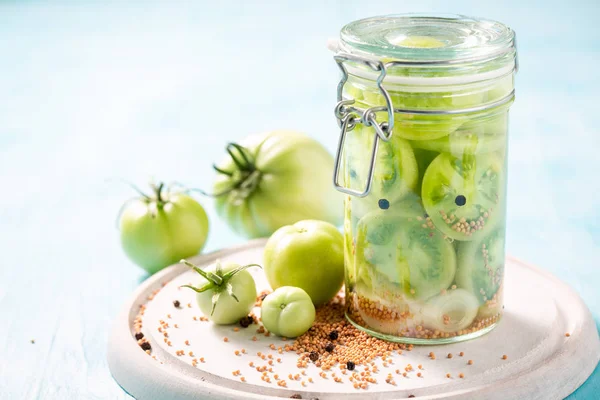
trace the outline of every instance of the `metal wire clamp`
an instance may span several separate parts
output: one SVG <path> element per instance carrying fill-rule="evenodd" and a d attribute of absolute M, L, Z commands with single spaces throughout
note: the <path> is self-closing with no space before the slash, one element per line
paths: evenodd
<path fill-rule="evenodd" d="M 333 57 L 342 72 L 342 77 L 337 88 L 337 102 L 334 112 L 341 130 L 334 168 L 333 183 L 336 189 L 344 193 L 364 198 L 370 192 L 379 140 L 389 141 L 392 135 L 394 123 L 394 109 L 390 95 L 383 86 L 383 81 L 386 75 L 386 67 L 384 63 L 350 54 L 341 53 Z M 362 191 L 343 186 L 339 182 L 339 172 L 344 145 L 346 133 L 354 128 L 357 123 L 361 123 L 367 127 L 372 126 L 375 131 L 375 139 L 373 144 L 366 186 Z M 386 107 L 372 107 L 365 110 L 361 113 L 355 108 L 350 106 L 356 101 L 352 100 L 343 100 L 343 89 L 348 77 L 348 73 L 344 64 L 347 61 L 358 62 L 380 73 L 376 83 L 386 102 Z M 375 113 L 379 111 L 388 111 L 388 121 L 377 122 Z"/>
<path fill-rule="evenodd" d="M 399 65 L 412 65 L 412 62 L 402 61 L 393 61 L 386 64 L 382 62 L 346 53 L 338 53 L 334 58 L 342 73 L 342 77 L 337 87 L 337 102 L 334 112 L 341 130 L 335 160 L 333 182 L 335 188 L 341 192 L 359 197 L 366 197 L 371 189 L 379 140 L 386 142 L 391 139 L 394 125 L 394 114 L 441 115 L 447 115 L 479 112 L 500 106 L 508 103 L 514 99 L 515 94 L 513 90 L 504 97 L 493 102 L 467 108 L 450 110 L 395 109 L 388 91 L 383 86 L 383 81 L 386 76 L 387 67 Z M 347 132 L 352 131 L 359 122 L 368 127 L 373 126 L 375 135 L 371 153 L 366 185 L 363 190 L 352 189 L 339 183 L 339 172 L 342 161 L 343 150 Z M 376 84 L 384 98 L 386 106 L 377 106 L 364 109 L 353 106 L 355 99 L 343 99 L 343 92 L 344 86 L 348 79 L 348 72 L 343 63 L 348 61 L 364 65 L 374 71 L 379 73 Z M 376 112 L 383 112 L 387 112 L 388 121 L 376 122 Z M 446 61 L 434 61 L 430 64 L 446 64 L 452 62 Z M 515 59 L 513 74 L 518 68 L 518 60 Z M 514 38 L 515 53 L 516 51 L 516 37 Z"/>

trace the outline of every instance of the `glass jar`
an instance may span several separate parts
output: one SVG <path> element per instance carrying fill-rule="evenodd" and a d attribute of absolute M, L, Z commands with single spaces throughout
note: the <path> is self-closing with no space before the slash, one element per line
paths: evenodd
<path fill-rule="evenodd" d="M 514 99 L 514 76 L 517 66 L 515 33 L 498 22 L 461 16 L 435 15 L 395 15 L 356 20 L 342 29 L 335 59 L 343 73 L 338 89 L 338 102 L 335 113 L 342 130 L 336 160 L 334 183 L 345 194 L 345 252 L 346 316 L 356 327 L 382 339 L 415 344 L 449 343 L 477 337 L 491 330 L 500 320 L 502 308 L 505 244 L 508 110 Z"/>

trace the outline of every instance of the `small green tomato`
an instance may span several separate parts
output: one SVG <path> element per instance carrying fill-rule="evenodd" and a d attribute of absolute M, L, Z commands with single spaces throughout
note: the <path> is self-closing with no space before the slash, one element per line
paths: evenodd
<path fill-rule="evenodd" d="M 307 292 L 316 306 L 326 303 L 334 297 L 341 288 L 344 278 L 344 240 L 342 235 L 334 225 L 323 221 L 311 220 L 305 220 L 278 229 L 269 239 L 264 250 L 264 258 L 265 274 L 270 285 L 274 289 L 284 286 L 296 286 Z"/>
<path fill-rule="evenodd" d="M 303 290 L 296 287 L 284 286 L 277 289 L 263 300 L 261 310 L 261 315 L 262 323 L 268 331 L 280 336 L 289 337 L 296 337 L 301 335 L 307 331 L 313 324 L 315 317 L 315 308 L 310 296 Z"/>
<path fill-rule="evenodd" d="M 198 287 L 187 285 L 182 285 L 197 292 L 196 300 L 201 311 L 207 318 L 216 324 L 223 325 L 236 323 L 242 318 L 248 315 L 255 303 L 257 294 L 255 282 L 250 273 L 244 269 L 253 266 L 261 267 L 255 263 L 243 266 L 231 263 L 222 266 L 220 262 L 203 270 L 185 260 L 180 261 L 193 269 L 203 277 Z"/>
<path fill-rule="evenodd" d="M 153 194 L 147 195 L 138 190 L 140 196 L 125 203 L 120 213 L 119 220 L 121 243 L 126 254 L 132 261 L 152 274 L 172 264 L 185 257 L 190 257 L 200 252 L 204 246 L 208 235 L 209 223 L 205 210 L 197 201 L 183 192 L 172 192 L 164 187 L 164 183 L 157 185 L 152 185 Z"/>

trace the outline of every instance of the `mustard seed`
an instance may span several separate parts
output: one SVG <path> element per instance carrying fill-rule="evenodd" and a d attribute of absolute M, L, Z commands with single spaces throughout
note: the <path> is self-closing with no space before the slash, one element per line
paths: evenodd
<path fill-rule="evenodd" d="M 507 360 L 507 358 L 508 358 L 506 354 L 505 353 L 502 357 L 503 360 Z"/>
<path fill-rule="evenodd" d="M 473 365 L 473 360 L 468 360 L 467 364 L 469 365 Z"/>

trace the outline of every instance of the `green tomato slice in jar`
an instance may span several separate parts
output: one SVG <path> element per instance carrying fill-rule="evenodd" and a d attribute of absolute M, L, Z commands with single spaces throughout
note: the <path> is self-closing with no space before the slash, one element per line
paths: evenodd
<path fill-rule="evenodd" d="M 447 333 L 453 333 L 464 329 L 471 325 L 477 314 L 479 306 L 477 299 L 471 292 L 460 288 L 449 290 L 444 293 L 429 299 L 421 309 L 420 313 L 426 328 L 437 330 Z"/>
<path fill-rule="evenodd" d="M 430 92 L 396 91 L 388 87 L 388 93 L 392 102 L 394 109 L 399 110 L 452 110 L 463 109 L 480 105 L 484 96 L 483 92 L 463 90 L 441 92 Z M 445 114 L 427 114 L 404 112 L 396 112 L 394 116 L 393 134 L 402 138 L 412 140 L 432 140 L 447 136 L 456 130 L 468 120 L 468 116 Z M 387 106 L 384 96 L 376 86 L 364 88 L 355 106 L 364 109 L 376 106 L 383 107 Z M 389 118 L 387 111 L 380 111 L 376 113 L 377 121 L 385 121 Z M 396 69 L 396 75 L 402 75 L 403 69 Z"/>
<path fill-rule="evenodd" d="M 352 202 L 352 213 L 360 218 L 370 211 L 380 209 L 379 200 L 383 199 L 391 204 L 401 199 L 416 189 L 418 181 L 418 166 L 412 149 L 409 142 L 393 135 L 389 142 L 379 141 L 370 194 L 365 198 L 354 198 Z M 375 138 L 375 129 L 358 124 L 348 135 L 346 141 L 346 175 L 352 188 L 362 188 L 366 186 L 371 158 L 370 154 Z"/>
<path fill-rule="evenodd" d="M 370 213 L 359 221 L 357 229 L 355 264 L 359 280 L 370 286 L 373 292 L 381 292 L 389 289 L 392 293 L 402 292 L 407 298 L 418 299 L 426 299 L 439 293 L 453 282 L 456 269 L 456 255 L 453 245 L 444 239 L 442 234 L 436 230 L 430 220 L 425 217 L 411 215 L 393 214 L 389 211 L 381 210 Z"/>
<path fill-rule="evenodd" d="M 446 136 L 432 140 L 415 140 L 411 141 L 411 145 L 416 149 L 421 149 L 449 153 L 456 156 L 460 156 L 465 153 L 473 153 L 471 154 L 486 153 L 496 151 L 506 146 L 507 118 L 507 113 L 502 113 L 493 117 L 479 120 L 473 120 L 465 123 L 458 129 Z"/>
<path fill-rule="evenodd" d="M 458 269 L 456 275 L 456 282 L 459 287 L 467 290 L 476 296 L 480 304 L 487 304 L 488 308 L 493 308 L 495 297 L 498 292 L 503 280 L 505 256 L 505 228 L 501 226 L 492 230 L 480 239 L 469 242 L 463 242 L 458 244 Z"/>
<path fill-rule="evenodd" d="M 354 242 L 356 227 L 351 214 L 351 204 L 352 200 L 351 196 L 346 196 L 344 204 L 345 211 L 344 228 L 344 261 L 346 274 L 345 275 L 345 283 L 347 288 L 352 288 L 355 282 L 354 253 Z"/>
<path fill-rule="evenodd" d="M 438 229 L 450 238 L 467 241 L 478 239 L 489 231 L 495 216 L 501 211 L 500 203 L 503 197 L 504 181 L 502 159 L 494 153 L 478 156 L 466 154 L 459 158 L 443 152 L 430 164 L 425 173 L 422 184 L 422 201 L 427 212 Z"/>

